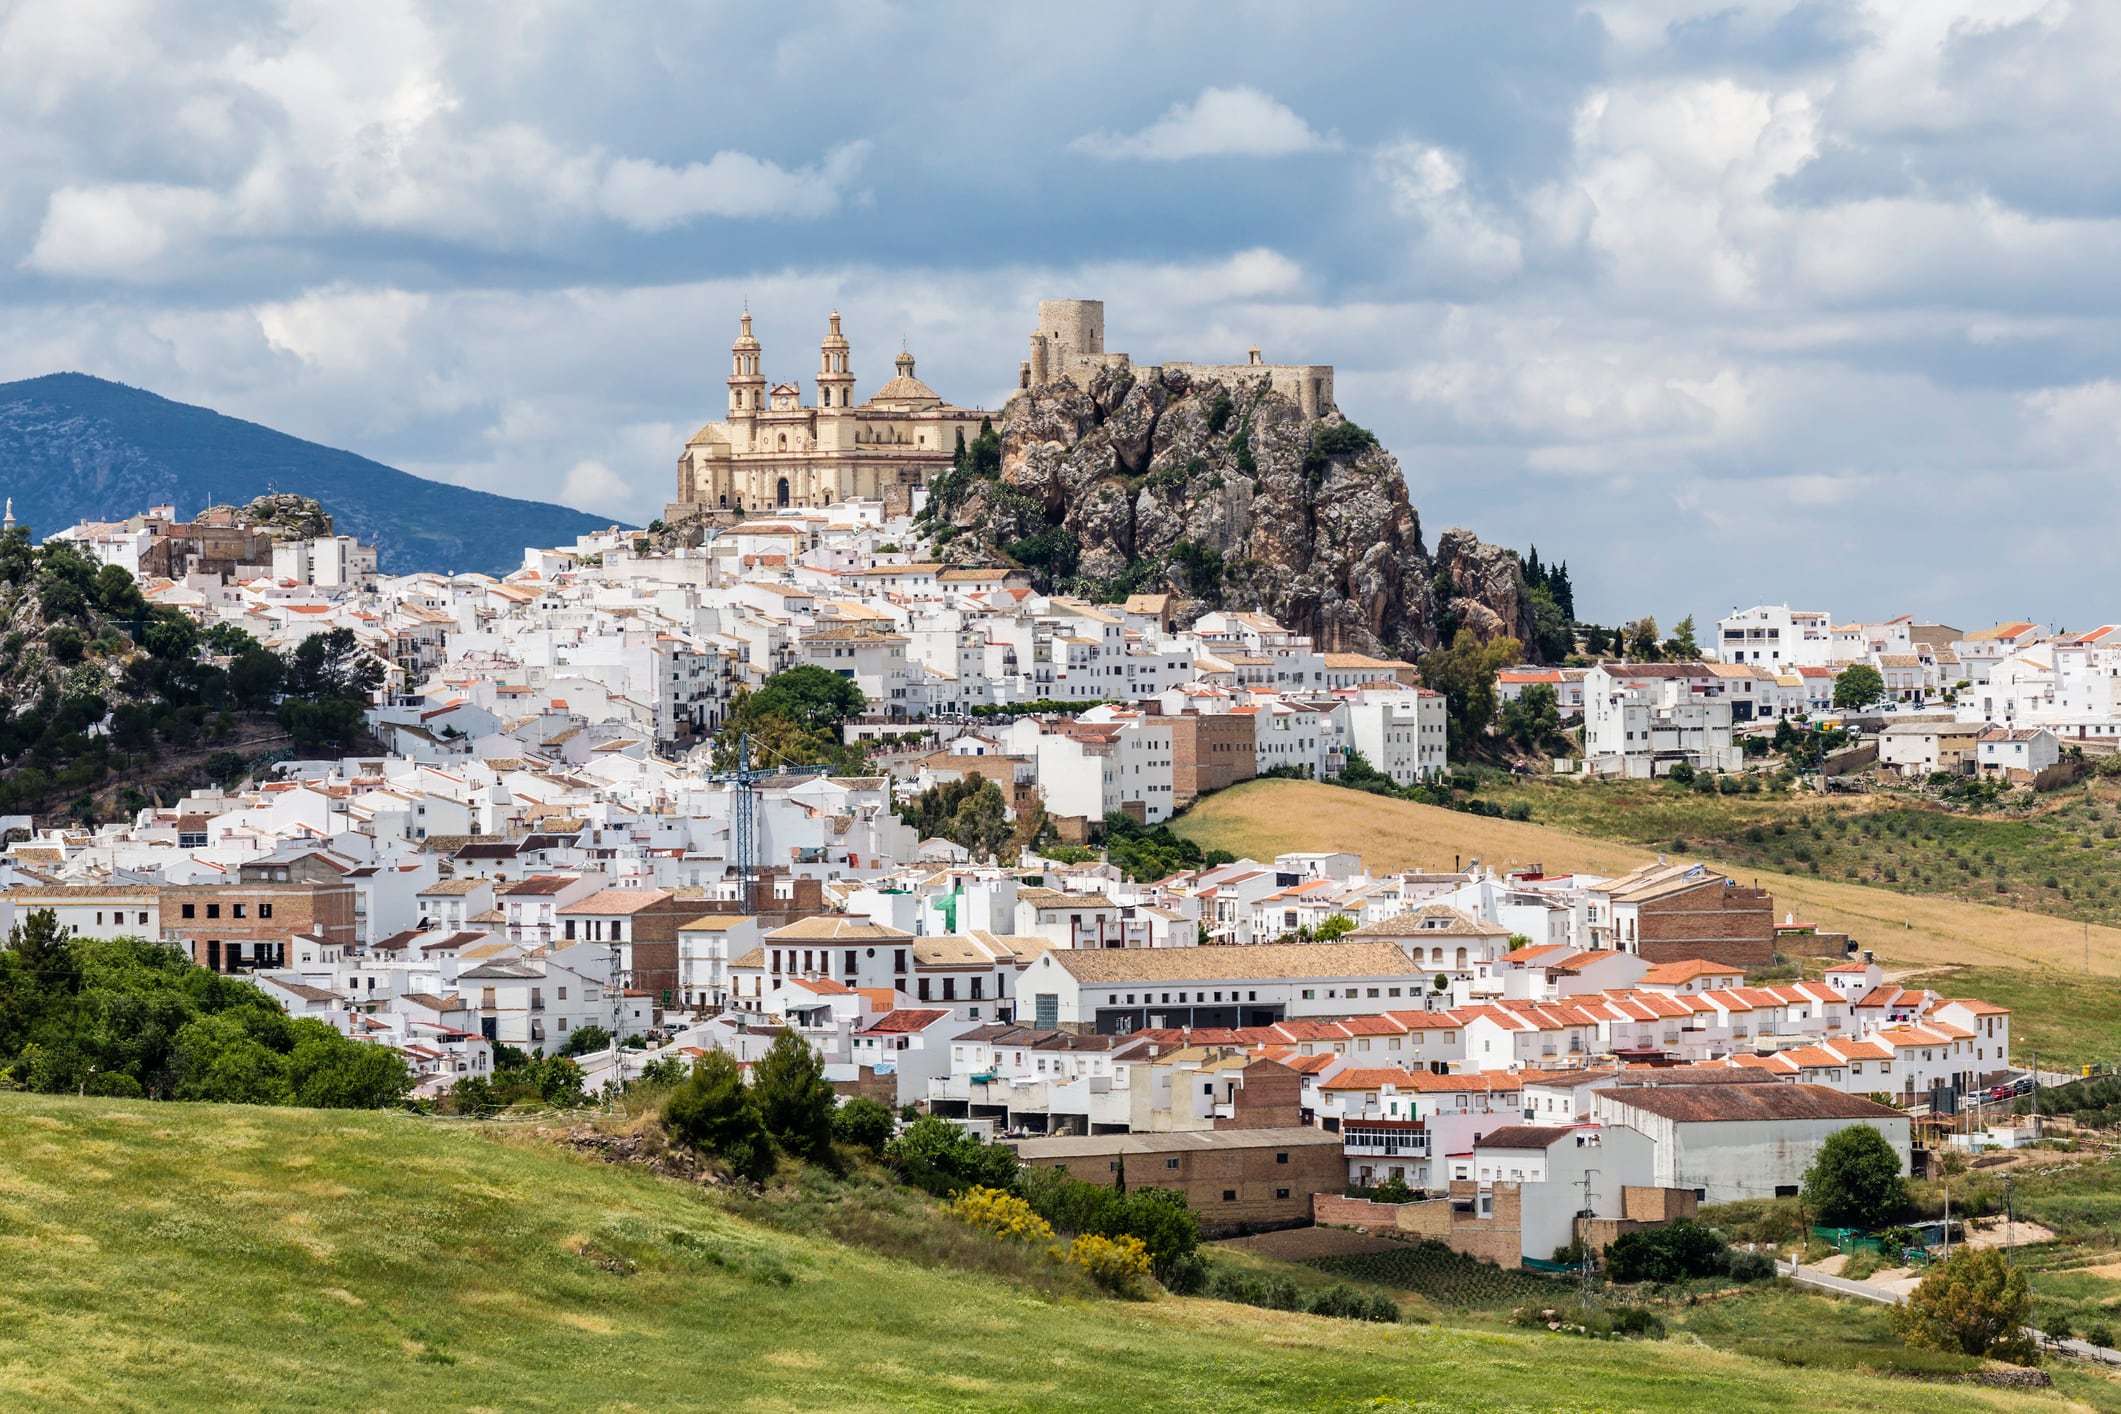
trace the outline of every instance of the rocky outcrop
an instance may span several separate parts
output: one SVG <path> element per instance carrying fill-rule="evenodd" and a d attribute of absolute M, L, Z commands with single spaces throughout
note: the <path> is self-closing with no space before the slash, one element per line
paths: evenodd
<path fill-rule="evenodd" d="M 947 558 L 967 558 L 974 548 L 1032 567 L 1043 585 L 1112 600 L 1131 592 L 1170 592 L 1182 598 L 1188 618 L 1212 608 L 1265 611 L 1326 649 L 1411 657 L 1436 645 L 1437 625 L 1463 624 L 1485 637 L 1525 634 L 1526 605 L 1516 556 L 1461 530 L 1448 531 L 1430 556 L 1397 459 L 1337 411 L 1308 420 L 1294 401 L 1253 380 L 1197 380 L 1181 369 L 1135 367 L 1104 369 L 1086 389 L 1059 382 L 1018 393 L 1002 415 L 999 478 L 955 472 L 938 481 L 929 513 Z"/>

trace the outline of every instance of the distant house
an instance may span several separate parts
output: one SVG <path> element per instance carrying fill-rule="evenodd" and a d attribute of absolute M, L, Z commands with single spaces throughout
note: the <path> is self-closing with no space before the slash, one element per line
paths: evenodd
<path fill-rule="evenodd" d="M 2036 775 L 2061 762 L 2060 742 L 2053 733 L 2044 728 L 2014 728 L 1992 727 L 1980 734 L 1977 744 L 1978 771 L 1984 778 L 1999 779 L 2018 784 L 2030 784 Z"/>

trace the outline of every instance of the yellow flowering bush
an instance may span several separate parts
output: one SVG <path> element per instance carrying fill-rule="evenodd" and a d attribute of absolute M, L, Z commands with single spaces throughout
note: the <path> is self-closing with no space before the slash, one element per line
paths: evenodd
<path fill-rule="evenodd" d="M 1004 1239 L 1028 1242 L 1050 1242 L 1054 1236 L 1052 1227 L 1022 1199 L 998 1189 L 974 1186 L 963 1191 L 947 1205 L 946 1211 L 966 1224 Z"/>
<path fill-rule="evenodd" d="M 1065 1260 L 1083 1271 L 1100 1287 L 1117 1295 L 1133 1298 L 1142 1296 L 1152 1269 L 1148 1249 L 1140 1239 L 1127 1235 L 1111 1238 L 1085 1234 L 1076 1238 L 1066 1251 Z"/>

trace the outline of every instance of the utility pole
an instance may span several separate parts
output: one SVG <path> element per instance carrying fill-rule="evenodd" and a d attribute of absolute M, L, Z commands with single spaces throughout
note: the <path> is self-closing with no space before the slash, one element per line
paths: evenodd
<path fill-rule="evenodd" d="M 2003 1177 L 2006 1201 L 2006 1265 L 2014 1265 L 2014 1210 L 2012 1192 L 2013 1176 L 2007 1172 Z"/>
<path fill-rule="evenodd" d="M 1588 1222 L 1593 1215 L 1591 1186 L 1592 1177 L 1600 1171 L 1596 1169 L 1586 1169 L 1581 1179 L 1584 1191 L 1584 1199 L 1579 1214 L 1579 1225 L 1578 1238 L 1582 1251 L 1579 1267 L 1580 1310 L 1587 1313 L 1591 1297 L 1591 1249 L 1582 1224 Z"/>
<path fill-rule="evenodd" d="M 2040 1079 L 2037 1061 L 2037 1050 L 2031 1052 L 2032 1103 L 2031 1108 L 2034 1140 L 2037 1144 L 2041 1137 L 2041 1118 L 2039 1108 L 2039 1095 Z"/>

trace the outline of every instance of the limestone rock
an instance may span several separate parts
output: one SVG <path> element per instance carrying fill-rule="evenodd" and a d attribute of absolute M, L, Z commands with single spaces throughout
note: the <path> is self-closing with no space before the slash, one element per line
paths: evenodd
<path fill-rule="evenodd" d="M 1430 555 L 1397 459 L 1335 409 L 1315 421 L 1261 380 L 1204 378 L 1174 369 L 1134 367 L 1101 369 L 1086 390 L 1065 382 L 1037 386 L 1013 397 L 997 426 L 1003 441 L 999 481 L 964 475 L 937 487 L 930 523 L 948 522 L 949 554 L 961 557 L 975 546 L 1000 559 L 1015 545 L 1044 586 L 1109 599 L 1144 590 L 1180 594 L 1187 620 L 1210 608 L 1264 611 L 1314 638 L 1322 649 L 1413 658 L 1436 644 L 1434 625 L 1444 611 L 1482 636 L 1526 636 L 1527 605 L 1516 555 L 1460 529 L 1447 532 Z"/>

